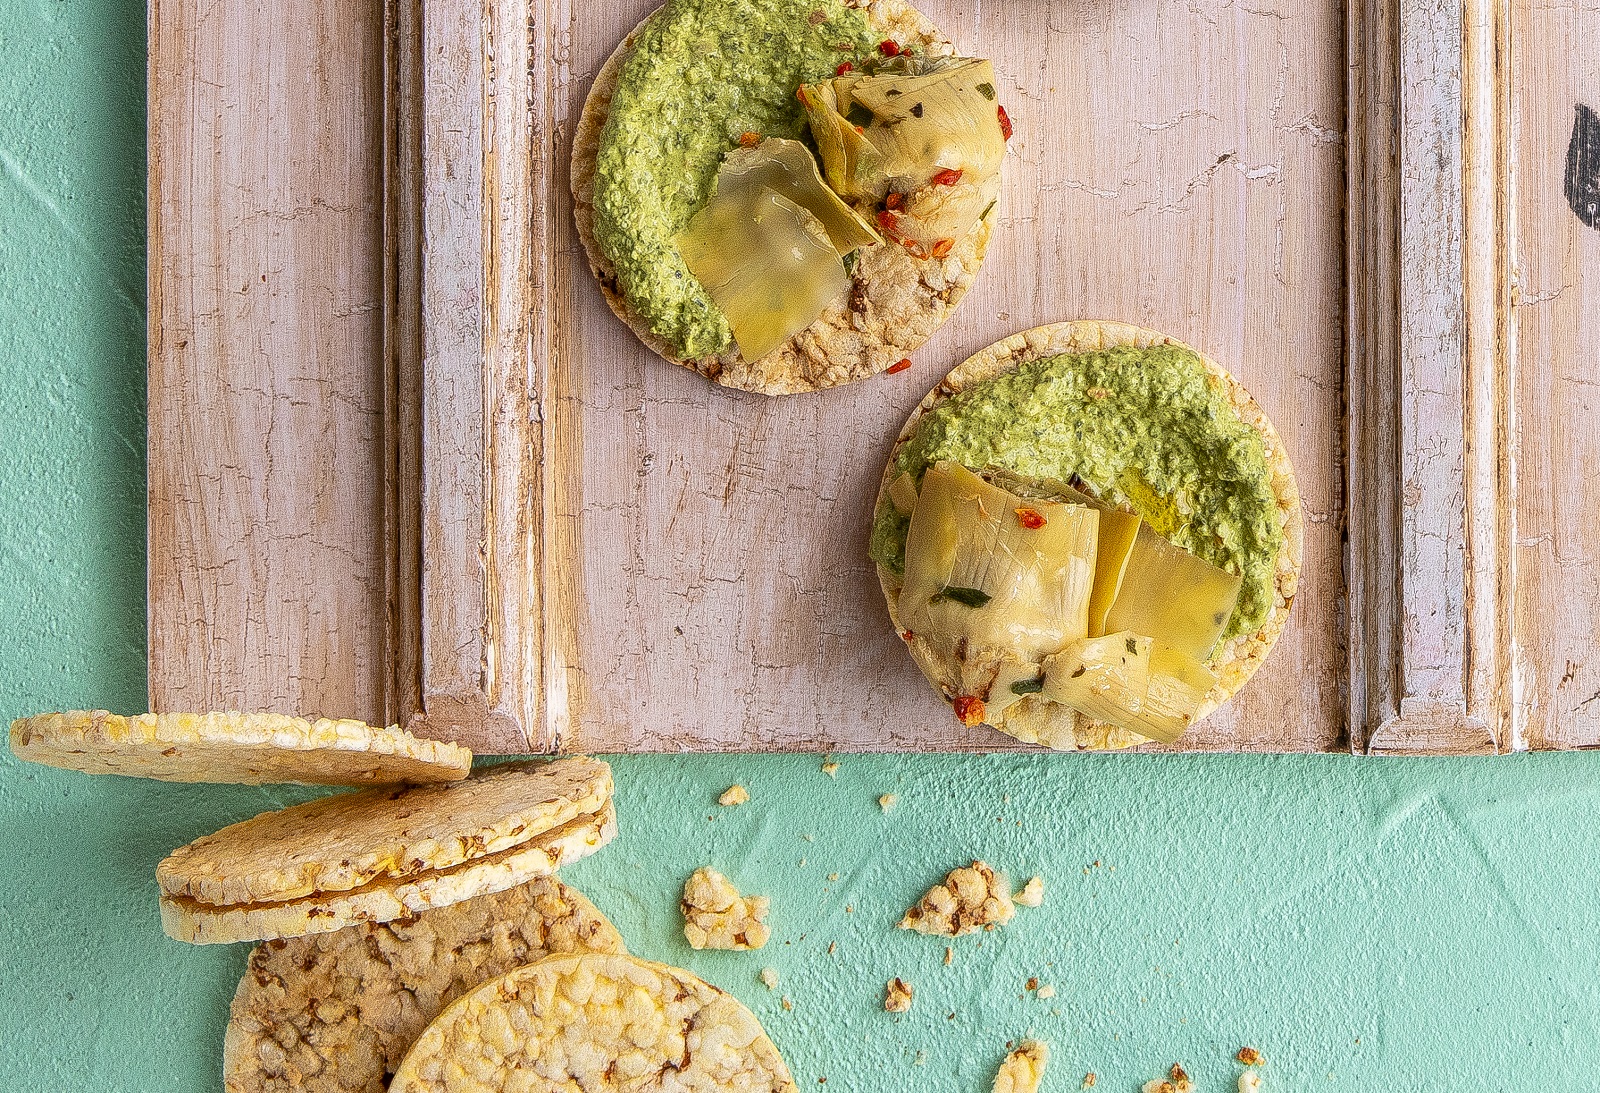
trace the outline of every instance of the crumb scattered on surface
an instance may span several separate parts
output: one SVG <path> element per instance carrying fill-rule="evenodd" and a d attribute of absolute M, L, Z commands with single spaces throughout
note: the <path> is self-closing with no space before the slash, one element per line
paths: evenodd
<path fill-rule="evenodd" d="M 893 808 L 898 800 L 897 794 L 891 793 L 885 793 L 878 798 L 878 803 L 882 812 L 887 812 Z"/>
<path fill-rule="evenodd" d="M 994 1093 L 1036 1093 L 1048 1062 L 1049 1050 L 1044 1042 L 1033 1040 L 1024 1040 L 1005 1057 L 995 1077 L 992 1088 Z"/>
<path fill-rule="evenodd" d="M 784 996 L 781 1000 L 781 1007 L 786 1011 L 793 1011 L 793 1002 L 788 996 Z"/>
<path fill-rule="evenodd" d="M 1261 1077 L 1253 1070 L 1247 1070 L 1239 1076 L 1237 1084 L 1238 1093 L 1259 1093 L 1262 1086 Z"/>
<path fill-rule="evenodd" d="M 1044 888 L 1042 878 L 1034 875 L 1013 898 L 1016 904 L 1035 909 L 1042 905 L 1044 894 Z"/>
<path fill-rule="evenodd" d="M 1097 1079 L 1097 1075 L 1093 1072 L 1087 1072 L 1083 1080 L 1081 1086 L 1082 1089 L 1088 1089 L 1095 1086 Z"/>
<path fill-rule="evenodd" d="M 1180 1063 L 1174 1063 L 1171 1068 L 1168 1079 L 1154 1079 L 1146 1083 L 1142 1088 L 1142 1093 L 1193 1093 L 1194 1085 Z"/>
<path fill-rule="evenodd" d="M 831 882 L 837 882 L 840 877 L 840 873 L 834 872 L 827 875 L 827 880 Z"/>
<path fill-rule="evenodd" d="M 1016 911 L 1003 879 L 983 861 L 973 861 L 970 866 L 951 870 L 942 883 L 934 885 L 906 914 L 898 926 L 920 932 L 954 937 L 982 929 L 991 930 L 1009 921 Z"/>
<path fill-rule="evenodd" d="M 1055 997 L 1057 991 L 1052 984 L 1044 984 L 1039 987 L 1037 991 L 1037 997 L 1041 999 L 1049 999 Z"/>
<path fill-rule="evenodd" d="M 913 997 L 913 988 L 900 977 L 895 977 L 887 981 L 884 1008 L 887 1012 L 905 1013 L 911 1008 Z"/>
<path fill-rule="evenodd" d="M 831 941 L 827 951 L 830 955 L 836 952 L 837 946 L 837 942 Z"/>
<path fill-rule="evenodd" d="M 738 784 L 733 784 L 718 797 L 718 802 L 721 806 L 730 807 L 744 804 L 750 800 L 750 796 L 746 788 Z"/>
<path fill-rule="evenodd" d="M 1032 976 L 1025 982 L 1025 989 L 1029 991 L 1037 990 L 1039 986 L 1039 980 L 1036 976 Z"/>
<path fill-rule="evenodd" d="M 1239 1063 L 1249 1066 L 1259 1066 L 1264 1060 L 1262 1054 L 1255 1047 L 1245 1046 L 1237 1051 L 1236 1058 Z"/>
<path fill-rule="evenodd" d="M 918 1050 L 913 1060 L 913 1065 L 918 1066 L 922 1066 L 926 1064 L 926 1050 Z"/>
<path fill-rule="evenodd" d="M 943 963 L 948 966 L 953 964 L 954 949 L 950 946 L 946 946 L 944 959 Z"/>
<path fill-rule="evenodd" d="M 744 897 L 726 877 L 709 867 L 701 867 L 686 881 L 680 906 L 684 917 L 685 940 L 695 949 L 744 950 L 761 948 L 770 937 L 770 929 L 764 922 L 771 901 L 765 896 Z"/>
<path fill-rule="evenodd" d="M 831 760 L 822 763 L 820 770 L 831 778 L 836 776 L 839 769 L 839 762 Z"/>
<path fill-rule="evenodd" d="M 761 970 L 759 977 L 762 983 L 766 986 L 768 990 L 773 990 L 777 987 L 779 980 L 778 972 L 773 967 L 766 967 Z"/>

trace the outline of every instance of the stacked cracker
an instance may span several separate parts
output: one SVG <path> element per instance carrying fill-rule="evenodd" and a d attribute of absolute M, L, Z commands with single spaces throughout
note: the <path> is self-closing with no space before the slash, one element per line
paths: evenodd
<path fill-rule="evenodd" d="M 236 823 L 172 852 L 157 868 L 163 928 L 172 938 L 197 944 L 258 940 L 235 996 L 223 1052 L 227 1093 L 379 1093 L 383 1091 L 564 1089 L 594 1079 L 643 1090 L 669 1081 L 674 1089 L 795 1090 L 790 1074 L 753 1015 L 730 996 L 684 972 L 628 957 L 618 932 L 592 904 L 554 876 L 558 868 L 604 846 L 616 833 L 610 768 L 588 757 L 502 764 L 473 771 L 468 749 L 418 738 L 398 728 L 262 714 L 144 715 L 130 718 L 96 711 L 41 715 L 12 723 L 11 747 L 20 758 L 75 770 L 193 781 L 372 784 Z"/>

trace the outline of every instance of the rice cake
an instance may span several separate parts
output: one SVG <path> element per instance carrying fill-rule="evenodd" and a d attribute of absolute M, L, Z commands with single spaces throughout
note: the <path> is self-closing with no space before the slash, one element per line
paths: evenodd
<path fill-rule="evenodd" d="M 257 945 L 236 993 L 224 1042 L 224 1082 L 227 1093 L 381 1093 L 412 1043 L 450 1002 L 487 981 L 550 955 L 578 952 L 624 953 L 623 941 L 611 923 L 578 892 L 554 877 L 540 877 L 515 887 L 384 924 L 362 924 L 323 934 Z"/>
<path fill-rule="evenodd" d="M 596 175 L 602 136 L 622 70 L 644 29 L 665 10 L 659 9 L 631 31 L 595 76 L 576 128 L 570 173 L 575 222 L 592 270 L 611 309 L 651 350 L 668 360 L 695 370 L 724 386 L 768 394 L 815 391 L 871 376 L 887 369 L 922 345 L 947 319 L 975 279 L 986 252 L 994 216 L 993 208 L 944 257 L 916 259 L 903 247 L 887 242 L 860 250 L 848 293 L 825 309 L 810 326 L 755 362 L 744 361 L 735 344 L 716 355 L 684 360 L 667 340 L 655 333 L 623 296 L 616 265 L 603 249 L 595 228 Z M 861 10 L 876 34 L 930 56 L 954 56 L 954 47 L 930 20 L 905 0 L 846 0 L 845 6 Z"/>
<path fill-rule="evenodd" d="M 486 984 L 457 1000 L 426 1030 L 406 1056 L 389 1087 L 389 1093 L 497 1093 L 508 1090 L 528 1091 L 615 1090 L 625 1093 L 703 1093 L 797 1091 L 789 1070 L 753 1014 L 736 999 L 685 971 L 617 954 L 553 956 Z"/>
<path fill-rule="evenodd" d="M 282 783 L 345 785 L 404 782 L 438 782 L 465 779 L 473 761 L 470 750 L 454 744 L 418 738 L 397 726 L 377 727 L 349 719 L 311 719 L 271 713 L 147 713 L 128 717 L 97 710 L 48 713 L 12 721 L 9 740 L 13 753 L 24 760 L 92 774 L 117 774 L 169 781 L 253 784 Z"/>

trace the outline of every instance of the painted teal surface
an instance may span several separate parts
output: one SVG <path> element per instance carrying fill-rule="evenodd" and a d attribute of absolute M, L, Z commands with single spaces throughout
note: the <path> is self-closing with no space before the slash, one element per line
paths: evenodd
<path fill-rule="evenodd" d="M 1055 1048 L 1047 1093 L 1074 1091 L 1090 1069 L 1103 1090 L 1128 1093 L 1181 1059 L 1206 1093 L 1233 1088 L 1232 1052 L 1247 1042 L 1266 1052 L 1265 1090 L 1589 1090 L 1600 1067 L 1600 757 L 1578 755 L 1449 762 L 1354 761 L 1336 758 L 844 757 L 836 781 L 812 757 L 656 758 L 616 761 L 622 839 L 569 875 L 612 916 L 636 952 L 686 965 L 750 1001 L 808 1088 L 873 1093 L 983 1091 L 1007 1039 L 1033 1032 Z M 85 704 L 134 711 L 143 705 L 143 5 L 126 1 L 0 0 L 0 717 Z M 0 1091 L 197 1091 L 217 1089 L 221 1028 L 246 949 L 182 947 L 159 933 L 152 870 L 165 851 L 225 823 L 309 794 L 305 791 L 146 784 L 25 766 L 0 756 Z M 949 968 L 940 942 L 892 930 L 899 912 L 946 869 L 976 855 L 1047 886 L 1046 903 L 997 933 L 959 940 Z M 708 861 L 774 902 L 775 939 L 760 954 L 692 954 L 679 938 L 674 900 L 684 875 Z M 915 985 L 916 1004 L 903 1018 L 880 1011 L 883 981 L 896 974 Z M 751 804 L 725 811 L 712 801 L 733 780 L 751 788 Z M 1055 999 L 1019 998 L 1030 975 L 1056 987 Z M 755 980 L 768 964 L 782 976 L 776 993 Z M 883 791 L 901 796 L 887 816 L 875 804 Z"/>

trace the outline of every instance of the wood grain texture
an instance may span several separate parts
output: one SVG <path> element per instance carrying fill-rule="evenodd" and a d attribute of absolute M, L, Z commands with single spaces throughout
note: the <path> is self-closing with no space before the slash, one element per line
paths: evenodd
<path fill-rule="evenodd" d="M 1505 148 L 1508 101 L 1502 6 L 1487 0 L 1407 0 L 1398 6 L 1373 2 L 1352 8 L 1350 254 L 1350 357 L 1347 479 L 1350 503 L 1350 720 L 1352 748 L 1379 753 L 1482 753 L 1508 746 L 1510 643 L 1506 521 L 1513 490 L 1505 425 L 1510 413 L 1504 318 L 1508 288 Z"/>
<path fill-rule="evenodd" d="M 550 546 L 561 578 L 549 619 L 553 693 L 565 696 L 562 745 L 592 750 L 935 749 L 1014 747 L 1000 734 L 962 729 L 927 687 L 890 629 L 864 548 L 881 463 L 903 417 L 941 375 L 971 352 L 1016 330 L 1072 316 L 1119 317 L 1169 332 L 1204 348 L 1239 374 L 1277 422 L 1298 470 L 1307 508 L 1306 573 L 1287 635 L 1253 685 L 1184 741 L 1195 750 L 1326 750 L 1342 740 L 1339 542 L 1343 163 L 1342 4 L 1322 3 L 1200 10 L 1165 2 L 1127 11 L 1060 3 L 984 7 L 931 2 L 923 8 L 966 50 L 995 58 L 1018 137 L 1011 143 L 1000 217 L 984 273 L 950 322 L 901 374 L 814 395 L 767 399 L 727 392 L 649 355 L 606 309 L 575 238 L 565 191 L 556 200 L 548 404 L 553 417 Z M 565 170 L 571 128 L 594 71 L 650 3 L 550 4 L 541 29 L 551 53 L 554 170 Z M 1205 79 L 1172 80 L 1173 71 L 1205 73 Z"/>
<path fill-rule="evenodd" d="M 1519 481 L 1515 545 L 1517 661 L 1516 686 L 1524 714 L 1516 744 L 1532 748 L 1600 747 L 1600 549 L 1594 536 L 1600 524 L 1600 269 L 1600 232 L 1581 224 L 1563 197 L 1563 176 L 1576 103 L 1600 110 L 1600 5 L 1593 0 L 1554 4 L 1517 0 L 1512 4 L 1513 160 L 1515 179 L 1514 289 L 1511 313 L 1516 409 L 1512 430 Z"/>
<path fill-rule="evenodd" d="M 382 27 L 377 6 L 362 3 L 262 5 L 231 0 L 152 0 L 149 9 L 149 651 L 151 705 L 155 710 L 239 708 L 382 719 L 387 704 L 384 485 L 379 340 L 381 289 Z"/>

